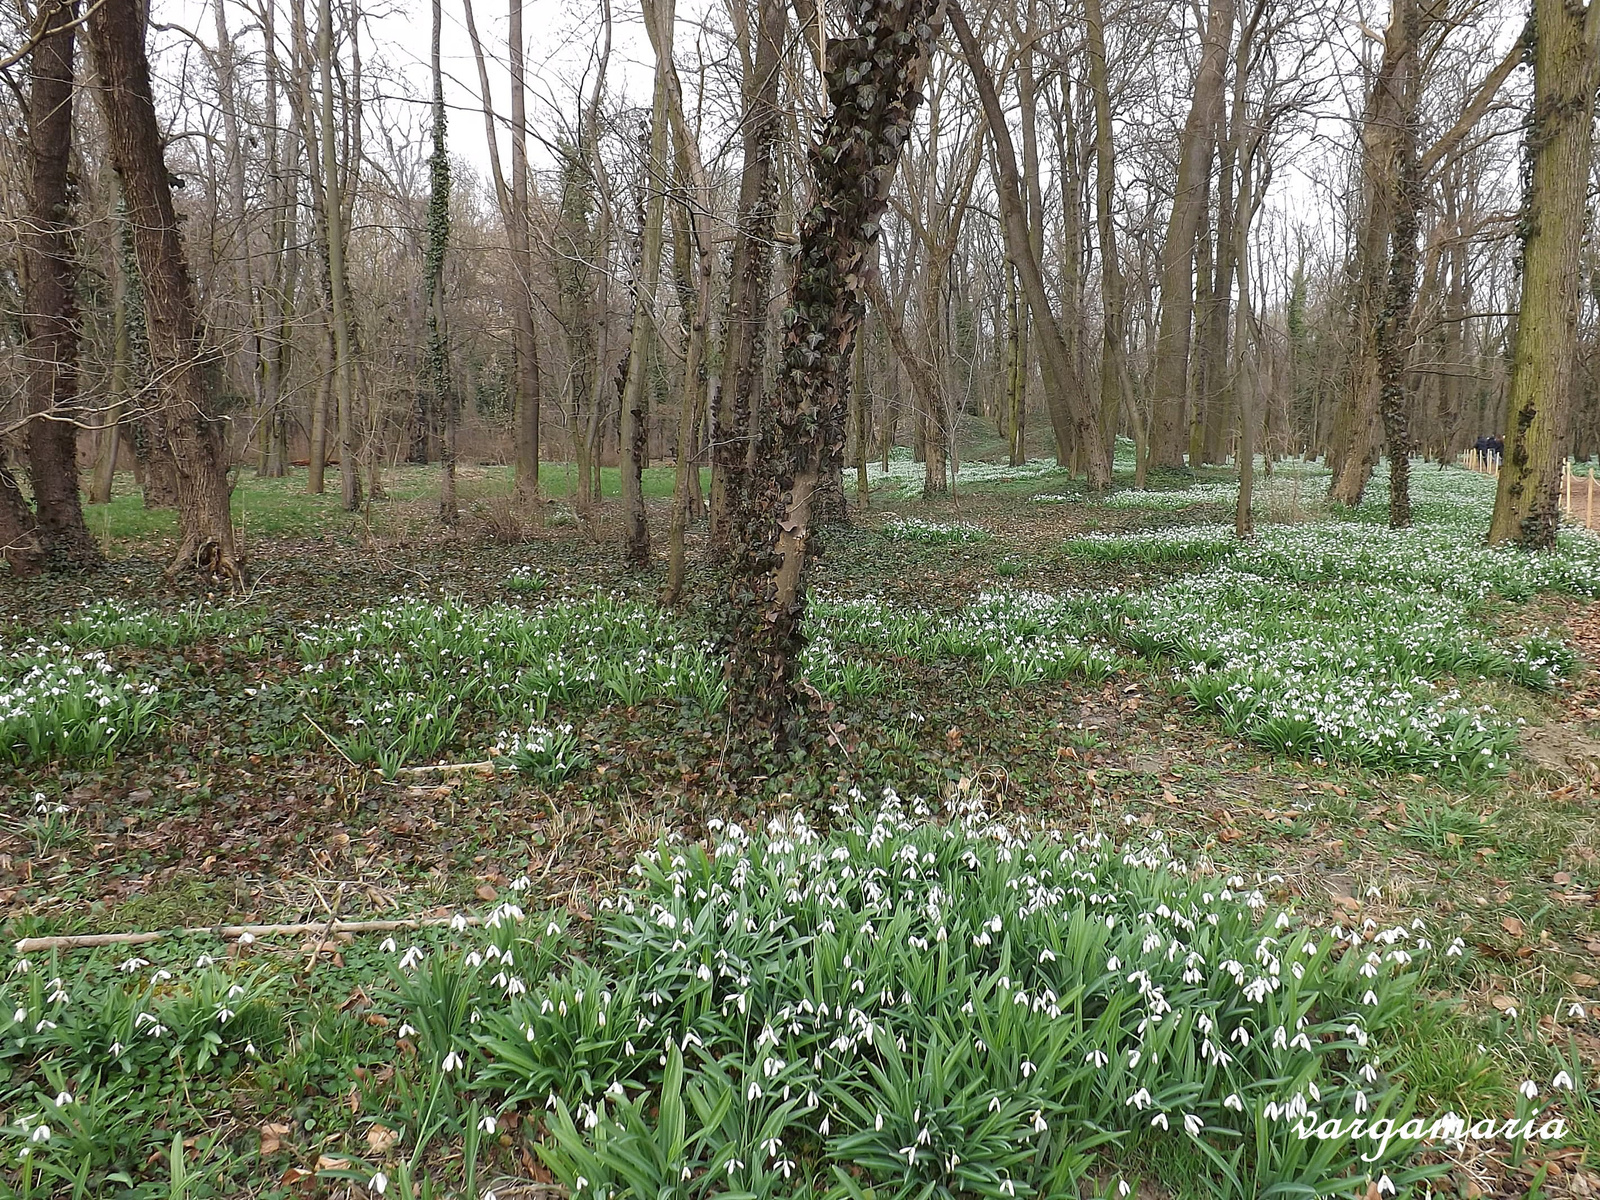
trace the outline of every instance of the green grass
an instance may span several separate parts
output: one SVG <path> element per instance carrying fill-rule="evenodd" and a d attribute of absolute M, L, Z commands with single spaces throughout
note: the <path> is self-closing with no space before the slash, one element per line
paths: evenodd
<path fill-rule="evenodd" d="M 329 467 L 322 495 L 306 493 L 307 471 L 296 467 L 281 479 L 265 478 L 247 468 L 240 471 L 231 502 L 234 521 L 248 536 L 302 537 L 345 528 L 365 514 L 346 514 L 341 510 L 339 468 Z M 119 475 L 109 504 L 84 506 L 89 530 L 114 552 L 118 543 L 176 537 L 177 523 L 174 509 L 146 509 L 131 473 Z M 381 521 L 404 505 L 437 496 L 440 482 L 440 467 L 404 465 L 387 468 L 382 475 L 387 496 L 370 507 L 374 520 Z M 458 488 L 463 506 L 510 494 L 512 477 L 509 465 L 462 467 Z M 569 463 L 542 463 L 539 478 L 542 494 L 549 499 L 567 499 L 576 483 L 576 468 Z M 674 466 L 646 467 L 641 476 L 646 499 L 668 500 L 674 491 Z M 602 498 L 615 499 L 621 494 L 620 468 L 601 468 Z M 702 468 L 702 487 L 709 488 L 710 472 Z"/>

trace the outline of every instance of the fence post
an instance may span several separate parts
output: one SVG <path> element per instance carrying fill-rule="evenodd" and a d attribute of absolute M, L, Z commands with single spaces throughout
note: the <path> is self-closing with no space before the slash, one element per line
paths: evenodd
<path fill-rule="evenodd" d="M 1589 471 L 1588 484 L 1587 506 L 1585 522 L 1585 529 L 1594 529 L 1594 504 L 1595 482 L 1595 465 L 1591 462 Z"/>

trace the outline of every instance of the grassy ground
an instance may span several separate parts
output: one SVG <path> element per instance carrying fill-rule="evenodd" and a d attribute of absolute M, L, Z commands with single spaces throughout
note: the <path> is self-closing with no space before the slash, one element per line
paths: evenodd
<path fill-rule="evenodd" d="M 233 515 L 246 537 L 270 538 L 349 534 L 370 524 L 379 530 L 404 528 L 432 518 L 429 501 L 436 501 L 439 486 L 438 469 L 408 465 L 389 467 L 383 476 L 387 495 L 352 515 L 341 511 L 338 466 L 328 468 L 323 494 L 306 494 L 307 471 L 294 467 L 281 479 L 264 478 L 247 469 L 239 473 L 233 496 Z M 86 506 L 86 521 L 112 557 L 122 557 L 146 545 L 176 535 L 176 516 L 172 510 L 146 509 L 131 473 L 118 475 L 109 504 Z M 460 469 L 459 497 L 467 509 L 510 495 L 511 469 L 505 466 L 464 466 Z M 551 499 L 566 499 L 575 485 L 575 468 L 565 463 L 544 463 L 539 474 L 542 494 Z M 652 467 L 642 473 L 645 496 L 658 500 L 670 498 L 674 485 L 674 467 Z M 618 468 L 601 468 L 602 496 L 613 499 L 621 495 Z M 703 482 L 709 487 L 709 471 L 702 472 Z"/>
<path fill-rule="evenodd" d="M 1421 1154 L 1438 1179 L 1399 1184 L 1450 1195 L 1596 1196 L 1599 1130 L 1586 1089 L 1600 1090 L 1600 674 L 1600 605 L 1560 591 L 1474 597 L 1442 634 L 1502 646 L 1548 626 L 1578 655 L 1575 665 L 1542 691 L 1479 664 L 1438 677 L 1516 732 L 1503 770 L 1473 774 L 1272 751 L 1258 729 L 1204 712 L 1177 666 L 1184 650 L 1107 641 L 1111 673 L 1018 660 L 1009 641 L 972 655 L 845 639 L 814 664 L 816 741 L 752 775 L 731 754 L 737 738 L 695 688 L 716 686 L 701 655 L 720 591 L 714 570 L 700 569 L 683 613 L 651 625 L 663 568 L 624 572 L 604 517 L 591 532 L 556 515 L 527 542 L 506 542 L 488 502 L 509 485 L 503 468 L 463 471 L 468 520 L 452 534 L 431 527 L 432 475 L 406 467 L 389 472 L 390 497 L 356 518 L 302 484 L 242 477 L 234 497 L 258 582 L 228 602 L 159 571 L 171 520 L 122 493 L 89 514 L 118 557 L 106 574 L 1 592 L 13 648 L 32 635 L 106 652 L 119 672 L 160 688 L 150 735 L 85 756 L 22 756 L 0 772 L 0 890 L 8 938 L 212 925 L 485 914 L 511 897 L 530 913 L 560 907 L 580 946 L 639 855 L 665 836 L 710 840 L 717 819 L 759 824 L 798 807 L 826 828 L 852 789 L 982 804 L 1005 819 L 1123 839 L 1163 830 L 1173 853 L 1211 878 L 1243 877 L 1313 930 L 1391 928 L 1422 920 L 1438 948 L 1460 939 L 1461 955 L 1432 956 L 1397 1015 L 1382 1070 L 1421 1110 L 1514 1114 L 1526 1079 L 1579 1131 L 1560 1148 L 1476 1142 Z M 441 1196 L 492 1188 L 502 1200 L 572 1176 L 536 1147 L 554 1134 L 540 1094 L 509 1103 L 499 1091 L 447 1103 L 411 1092 L 440 1084 L 417 999 L 378 936 L 265 935 L 246 947 L 192 935 L 142 946 L 38 954 L 2 997 L 32 1011 L 27 990 L 62 976 L 80 1009 L 141 988 L 148 1005 L 190 997 L 195 956 L 214 955 L 250 989 L 260 1027 L 220 1038 L 204 1057 L 180 1048 L 128 1079 L 97 1067 L 105 1046 L 16 1040 L 0 1053 L 0 1195 L 352 1195 L 414 1167 Z M 1165 508 L 1086 503 L 1072 481 L 1052 474 L 977 483 L 928 503 L 884 485 L 849 529 L 830 535 L 816 590 L 835 604 L 863 601 L 884 619 L 956 620 L 988 590 L 1094 597 L 1125 592 L 1135 604 L 1208 574 L 1185 550 L 1119 558 L 1083 551 L 1084 535 L 1183 538 L 1231 516 L 1226 502 L 1202 490 Z M 314 629 L 405 598 L 516 621 L 598 602 L 625 607 L 589 618 L 625 653 L 677 664 L 658 683 L 644 664 L 570 687 L 528 727 L 575 727 L 568 761 L 539 749 L 524 772 L 397 772 L 438 760 L 483 761 L 516 723 L 490 694 L 373 666 L 368 650 L 332 668 Z M 1112 1194 L 1113 1179 L 1136 1178 L 1145 1196 L 1262 1194 L 1173 1144 L 1141 1135 L 1077 1168 L 1076 1194 Z M 25 1108 L 58 1089 L 116 1097 L 117 1118 L 55 1115 L 54 1177 L 19 1158 Z M 1326 530 L 1316 481 L 1281 475 L 1257 507 L 1262 520 Z M 495 625 L 461 678 L 499 679 Z M 128 611 L 62 625 L 86 598 L 114 595 Z M 406 739 L 375 731 L 411 695 Z M 401 937 L 433 951 L 454 939 L 441 929 Z M 670 468 L 646 473 L 647 495 L 670 495 Z M 1311 583 L 1304 595 L 1338 597 L 1349 585 Z M 547 495 L 564 495 L 561 467 L 542 476 Z M 1579 1086 L 1557 1096 L 1549 1081 L 1565 1069 Z M 470 1133 L 486 1113 L 499 1117 L 492 1135 Z M 124 976 L 116 966 L 135 953 L 150 961 Z M 1379 1195 L 1371 1179 L 1345 1190 Z"/>

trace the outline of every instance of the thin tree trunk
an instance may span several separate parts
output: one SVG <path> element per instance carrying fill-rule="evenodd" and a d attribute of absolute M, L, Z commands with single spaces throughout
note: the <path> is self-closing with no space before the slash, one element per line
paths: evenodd
<path fill-rule="evenodd" d="M 428 242 L 425 263 L 425 288 L 427 304 L 427 359 L 433 412 L 442 419 L 442 469 L 439 518 L 444 525 L 455 525 L 459 519 L 456 470 L 456 457 L 459 421 L 458 403 L 452 380 L 444 294 L 444 269 L 450 234 L 450 198 L 452 182 L 447 145 L 447 129 L 441 67 L 442 0 L 432 0 L 431 72 L 433 85 L 432 118 L 433 149 L 430 159 L 430 193 L 427 215 Z"/>
<path fill-rule="evenodd" d="M 539 480 L 542 393 L 533 300 L 534 279 L 529 224 L 530 199 L 523 21 L 523 0 L 509 0 L 512 165 L 510 226 L 512 255 L 517 277 L 515 304 L 517 369 L 514 413 L 515 431 L 515 486 L 518 494 L 527 504 L 536 505 L 540 495 Z"/>
<path fill-rule="evenodd" d="M 347 511 L 357 511 L 361 504 L 361 485 L 357 465 L 354 401 L 354 373 L 348 286 L 346 276 L 345 189 L 338 162 L 334 120 L 333 45 L 332 0 L 319 0 L 318 66 L 320 71 L 321 165 L 321 203 L 329 281 L 329 301 L 335 365 L 333 385 L 336 402 L 343 507 Z"/>
<path fill-rule="evenodd" d="M 1095 116 L 1096 214 L 1101 267 L 1102 337 L 1100 372 L 1099 433 L 1109 460 L 1112 454 L 1118 415 L 1123 407 L 1133 408 L 1126 358 L 1125 311 L 1126 307 L 1125 284 L 1118 255 L 1113 200 L 1116 181 L 1115 152 L 1101 0 L 1084 0 L 1090 77 Z"/>
<path fill-rule="evenodd" d="M 640 237 L 640 251 L 634 283 L 633 319 L 621 405 L 619 459 L 624 516 L 625 555 L 634 566 L 647 566 L 651 558 L 649 525 L 642 490 L 642 469 L 649 452 L 645 415 L 645 385 L 651 341 L 656 331 L 655 318 L 663 235 L 668 123 L 666 67 L 658 56 L 645 172 L 641 185 L 645 192 Z M 674 19 L 674 0 L 664 0 L 658 19 L 670 27 Z"/>
<path fill-rule="evenodd" d="M 1057 435 L 1058 457 L 1062 457 L 1075 432 L 1078 441 L 1089 445 L 1086 480 L 1093 491 L 1110 487 L 1110 459 L 1097 434 L 1098 422 L 1069 356 L 1064 337 L 1051 308 L 1040 265 L 1034 253 L 1024 211 L 1015 154 L 1007 121 L 981 48 L 956 0 L 947 0 L 947 14 L 974 74 L 995 153 L 1002 224 L 1009 252 L 1018 269 L 1038 337 L 1050 415 Z"/>
<path fill-rule="evenodd" d="M 1204 198 L 1214 144 L 1213 113 L 1224 82 L 1225 63 L 1234 14 L 1232 0 L 1210 0 L 1201 56 L 1190 107 L 1181 138 L 1176 188 L 1162 253 L 1158 333 L 1155 347 L 1149 437 L 1151 466 L 1182 469 L 1188 424 L 1185 412 L 1189 365 L 1190 331 L 1194 305 L 1194 256 L 1199 225 L 1206 215 Z"/>

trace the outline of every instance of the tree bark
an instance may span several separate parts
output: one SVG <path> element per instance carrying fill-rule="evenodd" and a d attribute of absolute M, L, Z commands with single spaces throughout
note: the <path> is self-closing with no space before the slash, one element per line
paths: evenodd
<path fill-rule="evenodd" d="M 139 0 L 100 0 L 86 26 L 101 84 L 104 113 L 114 165 L 121 182 L 142 280 L 149 349 L 154 375 L 162 381 L 163 402 L 151 419 L 152 431 L 170 448 L 174 465 L 179 515 L 180 548 L 168 570 L 192 567 L 243 583 L 242 559 L 233 540 L 221 421 L 214 419 L 205 381 L 195 298 L 183 254 L 157 122 L 144 41 L 145 26 Z"/>
<path fill-rule="evenodd" d="M 773 735 L 784 741 L 796 732 L 793 674 L 800 649 L 810 563 L 816 554 L 811 505 L 818 482 L 843 456 L 843 403 L 855 333 L 865 308 L 863 285 L 877 228 L 916 109 L 940 18 L 938 0 L 853 0 L 849 7 L 855 35 L 829 44 L 826 76 L 830 109 L 808 161 L 815 186 L 813 205 L 801 216 L 772 420 L 763 427 L 758 479 L 729 588 L 734 625 L 729 640 L 730 713 L 733 727 L 752 739 Z"/>
<path fill-rule="evenodd" d="M 625 557 L 636 567 L 647 566 L 651 557 L 649 524 L 642 489 L 642 469 L 649 450 L 645 417 L 645 385 L 651 341 L 656 331 L 656 306 L 663 238 L 668 122 L 666 69 L 658 56 L 644 176 L 641 185 L 645 192 L 640 233 L 640 252 L 634 281 L 633 322 L 621 401 L 619 458 L 624 516 Z M 665 0 L 657 19 L 671 26 L 676 8 L 671 0 Z"/>
<path fill-rule="evenodd" d="M 431 70 L 433 87 L 432 110 L 432 153 L 430 159 L 430 192 L 427 214 L 428 242 L 425 259 L 425 288 L 427 304 L 427 361 L 433 413 L 442 421 L 442 470 L 439 517 L 442 524 L 453 525 L 459 521 L 456 470 L 456 456 L 459 421 L 458 403 L 451 376 L 450 354 L 446 322 L 444 269 L 450 234 L 451 171 L 447 146 L 447 125 L 441 67 L 442 0 L 432 0 Z M 499 169 L 496 155 L 496 176 Z"/>
<path fill-rule="evenodd" d="M 1058 457 L 1063 459 L 1075 435 L 1079 442 L 1088 445 L 1087 480 L 1090 490 L 1103 490 L 1111 485 L 1109 454 L 1098 438 L 1098 419 L 1088 400 L 1053 311 L 1027 226 L 1015 153 L 1005 115 L 980 46 L 956 0 L 949 0 L 946 11 L 973 72 L 995 153 L 1002 224 L 1009 254 L 1017 267 L 1038 336 L 1047 393 L 1047 406 L 1057 437 Z"/>
<path fill-rule="evenodd" d="M 756 0 L 756 51 L 744 84 L 743 152 L 736 231 L 730 269 L 720 388 L 713 418 L 712 481 L 708 537 L 713 556 L 726 556 L 731 550 L 735 528 L 745 523 L 749 487 L 744 468 L 752 435 L 753 399 L 761 385 L 765 344 L 766 300 L 772 273 L 772 244 L 776 217 L 774 160 L 780 117 L 778 103 L 786 20 L 781 0 Z M 742 11 L 746 0 L 730 0 L 736 20 L 749 24 Z"/>
<path fill-rule="evenodd" d="M 1234 17 L 1232 0 L 1210 0 L 1201 58 L 1180 145 L 1176 187 L 1161 258 L 1160 306 L 1152 388 L 1149 439 L 1150 466 L 1182 469 L 1188 426 L 1185 412 L 1188 383 L 1190 336 L 1194 304 L 1194 254 L 1199 226 L 1204 216 L 1204 198 L 1214 144 L 1213 113 L 1224 82 L 1225 59 Z"/>
<path fill-rule="evenodd" d="M 27 438 L 27 457 L 34 498 L 34 529 L 43 565 L 59 571 L 96 567 L 102 559 L 84 523 L 76 455 L 78 425 L 84 419 L 78 393 L 78 346 L 77 263 L 73 237 L 75 222 L 71 174 L 73 73 L 77 0 L 63 0 L 41 17 L 46 30 L 31 52 L 28 127 L 30 176 L 30 217 L 23 238 L 26 265 L 25 300 L 30 421 Z"/>
<path fill-rule="evenodd" d="M 1514 543 L 1528 549 L 1553 548 L 1558 527 L 1565 438 L 1577 367 L 1580 258 L 1586 219 L 1586 192 L 1592 156 L 1591 132 L 1600 67 L 1600 2 L 1591 0 L 1585 8 L 1564 0 L 1533 0 L 1534 97 L 1526 147 L 1532 166 L 1521 224 L 1523 236 L 1521 307 L 1513 346 L 1503 462 L 1489 535 L 1490 544 Z"/>

